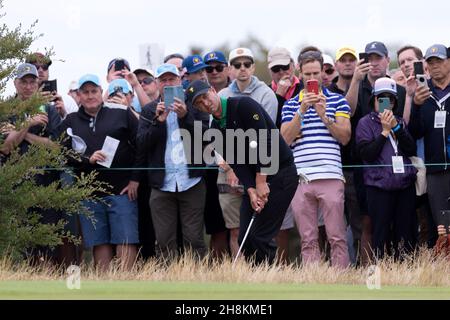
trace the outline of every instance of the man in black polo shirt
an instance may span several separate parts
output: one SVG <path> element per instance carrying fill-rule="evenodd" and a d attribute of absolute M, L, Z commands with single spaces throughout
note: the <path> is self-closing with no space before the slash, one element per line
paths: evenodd
<path fill-rule="evenodd" d="M 195 81 L 186 89 L 187 101 L 201 111 L 213 115 L 213 122 L 212 127 L 221 130 L 224 143 L 224 150 L 229 150 L 231 146 L 226 143 L 233 143 L 235 139 L 227 139 L 229 134 L 230 130 L 236 134 L 237 130 L 243 130 L 242 135 L 255 129 L 257 141 L 251 141 L 245 140 L 245 162 L 238 159 L 243 154 L 224 152 L 224 159 L 232 168 L 244 186 L 245 192 L 240 212 L 240 226 L 239 243 L 242 243 L 243 238 L 254 212 L 258 213 L 244 246 L 244 253 L 247 258 L 255 257 L 255 262 L 260 263 L 266 260 L 270 263 L 274 262 L 276 253 L 276 246 L 273 240 L 279 231 L 286 212 L 295 193 L 298 185 L 298 177 L 292 153 L 282 138 L 270 117 L 256 101 L 248 97 L 220 98 L 215 91 L 207 84 L 201 81 Z M 265 151 L 271 160 L 269 164 L 262 163 L 260 155 Z M 256 149 L 258 155 L 253 165 L 251 160 L 251 149 Z M 278 170 L 270 170 L 278 161 Z M 278 151 L 273 144 L 276 140 L 279 145 Z M 278 134 L 278 139 L 272 139 L 274 134 Z"/>

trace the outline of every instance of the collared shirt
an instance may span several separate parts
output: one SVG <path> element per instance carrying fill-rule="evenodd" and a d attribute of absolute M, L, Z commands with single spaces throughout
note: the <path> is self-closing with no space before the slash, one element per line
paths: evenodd
<path fill-rule="evenodd" d="M 445 88 L 443 90 L 436 86 L 432 85 L 431 87 L 434 94 L 438 100 L 440 100 L 446 96 L 446 95 L 450 93 L 450 84 Z"/>
<path fill-rule="evenodd" d="M 310 180 L 333 179 L 344 180 L 343 176 L 339 143 L 332 135 L 320 118 L 314 108 L 310 107 L 305 114 L 301 131 L 302 137 L 293 142 L 291 146 L 294 156 L 298 172 L 307 176 Z M 330 92 L 327 88 L 323 88 L 323 92 L 326 97 L 326 115 L 330 118 L 334 120 L 339 117 L 350 119 L 351 110 L 345 98 L 341 95 Z M 304 91 L 301 91 L 299 95 L 288 101 L 283 108 L 282 115 L 282 123 L 286 123 L 292 121 L 303 99 Z"/>
<path fill-rule="evenodd" d="M 167 125 L 167 136 L 165 156 L 165 165 L 166 169 L 163 187 L 162 186 L 161 191 L 172 192 L 183 192 L 188 190 L 200 182 L 202 178 L 189 178 L 186 156 L 185 157 L 184 146 L 181 137 L 179 127 L 177 113 L 170 111 L 166 121 Z"/>
<path fill-rule="evenodd" d="M 219 98 L 221 99 L 222 112 L 220 120 L 213 117 L 213 120 L 219 124 L 220 128 L 225 128 L 226 126 L 227 108 L 227 99 L 223 98 Z"/>
<path fill-rule="evenodd" d="M 345 95 L 346 93 L 347 92 L 338 87 L 337 83 L 339 78 L 339 76 L 334 79 L 328 88 L 330 91 L 338 94 Z M 347 90 L 348 92 L 348 87 Z"/>

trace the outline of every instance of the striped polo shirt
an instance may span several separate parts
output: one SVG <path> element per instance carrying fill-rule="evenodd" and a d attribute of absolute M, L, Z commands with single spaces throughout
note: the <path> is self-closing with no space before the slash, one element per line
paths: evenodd
<path fill-rule="evenodd" d="M 341 161 L 340 144 L 331 134 L 316 112 L 314 108 L 310 107 L 306 112 L 301 130 L 301 137 L 294 141 L 291 147 L 294 155 L 296 167 L 299 174 L 304 174 L 309 180 L 332 179 L 337 179 L 344 180 Z M 330 118 L 336 121 L 336 117 L 342 117 L 350 119 L 351 110 L 346 100 L 342 95 L 330 92 L 327 88 L 322 88 L 323 92 L 326 97 L 326 115 Z M 298 95 L 285 103 L 282 110 L 282 124 L 289 122 L 293 119 L 303 99 L 304 91 L 301 91 Z"/>

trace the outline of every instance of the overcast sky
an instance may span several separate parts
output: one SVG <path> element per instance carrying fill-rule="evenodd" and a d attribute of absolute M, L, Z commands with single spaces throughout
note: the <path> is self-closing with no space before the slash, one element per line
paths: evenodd
<path fill-rule="evenodd" d="M 50 70 L 50 78 L 58 78 L 59 92 L 65 92 L 71 80 L 76 79 L 87 72 L 99 75 L 105 85 L 107 63 L 114 57 L 126 57 L 135 69 L 139 66 L 139 45 L 146 43 L 158 43 L 168 53 L 178 52 L 187 53 L 189 46 L 196 45 L 212 49 L 225 42 L 235 45 L 249 34 L 257 35 L 268 47 L 281 46 L 287 47 L 297 57 L 299 44 L 312 44 L 333 53 L 340 45 L 352 45 L 359 51 L 363 50 L 366 43 L 375 40 L 401 45 L 411 43 L 425 49 L 435 43 L 450 45 L 449 33 L 450 29 L 450 1 L 435 1 L 350 0 L 342 1 L 325 0 L 319 1 L 260 0 L 256 1 L 234 0 L 210 1 L 204 0 L 191 1 L 173 0 L 160 1 L 128 0 L 64 0 L 60 1 L 48 0 L 31 1 L 19 0 L 4 0 L 4 11 L 8 15 L 0 20 L 12 28 L 21 23 L 25 28 L 38 18 L 36 33 L 44 33 L 43 37 L 33 44 L 32 49 L 42 51 L 47 47 L 53 47 L 56 53 L 55 60 Z"/>

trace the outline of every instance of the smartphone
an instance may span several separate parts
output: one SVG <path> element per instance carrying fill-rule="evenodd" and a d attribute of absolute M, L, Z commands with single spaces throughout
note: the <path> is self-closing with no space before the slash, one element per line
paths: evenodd
<path fill-rule="evenodd" d="M 172 104 L 173 104 L 175 100 L 173 99 L 177 98 L 184 102 L 185 100 L 185 94 L 182 86 L 169 86 L 164 88 L 164 103 L 165 105 L 168 110 L 172 110 Z"/>
<path fill-rule="evenodd" d="M 424 70 L 423 63 L 422 61 L 418 61 L 414 62 L 414 73 L 416 77 L 419 75 L 423 75 L 425 74 Z"/>
<path fill-rule="evenodd" d="M 121 71 L 125 69 L 125 64 L 124 60 L 116 60 L 115 63 L 115 71 Z"/>
<path fill-rule="evenodd" d="M 43 87 L 42 91 L 45 92 L 57 92 L 57 80 L 52 80 L 50 81 L 43 81 Z"/>
<path fill-rule="evenodd" d="M 307 92 L 310 93 L 314 93 L 318 95 L 319 93 L 319 85 L 318 80 L 312 79 L 314 80 L 308 80 L 306 84 L 307 84 Z"/>
<path fill-rule="evenodd" d="M 419 87 L 420 86 L 428 87 L 428 83 L 427 78 L 424 74 L 420 74 L 416 75 L 416 81 Z"/>
<path fill-rule="evenodd" d="M 368 54 L 364 52 L 363 53 L 359 53 L 359 60 L 364 60 L 366 64 L 367 62 L 368 64 Z"/>
<path fill-rule="evenodd" d="M 379 105 L 378 110 L 379 108 L 379 113 L 383 113 L 385 111 L 383 110 L 389 109 L 390 111 L 390 99 L 386 97 L 380 97 L 382 98 L 378 98 Z"/>

